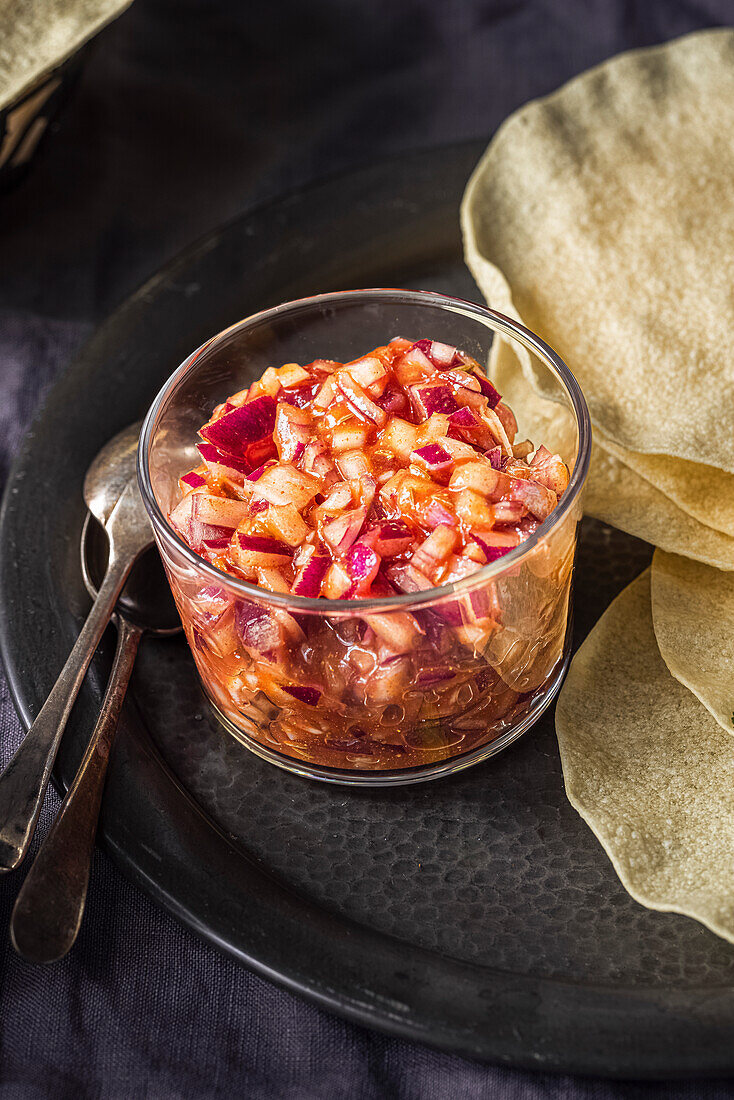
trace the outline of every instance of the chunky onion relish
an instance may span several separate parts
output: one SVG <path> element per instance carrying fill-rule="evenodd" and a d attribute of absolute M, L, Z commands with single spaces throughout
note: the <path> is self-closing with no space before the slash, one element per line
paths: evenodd
<path fill-rule="evenodd" d="M 426 338 L 415 342 L 397 338 L 347 365 L 327 359 L 267 369 L 261 378 L 220 405 L 199 432 L 200 464 L 180 478 L 181 497 L 168 519 L 192 550 L 221 570 L 273 592 L 334 600 L 370 600 L 417 592 L 467 579 L 520 544 L 549 516 L 569 483 L 568 469 L 560 456 L 517 436 L 516 418 L 477 363 L 458 349 Z M 199 669 L 217 705 L 233 724 L 281 751 L 329 766 L 380 769 L 422 764 L 470 749 L 493 737 L 533 698 L 559 660 L 571 559 L 549 565 L 547 552 L 531 571 L 548 587 L 537 623 L 524 641 L 503 617 L 502 585 L 490 580 L 424 611 L 358 609 L 346 620 L 231 597 L 216 585 L 184 592 L 178 579 L 171 577 Z"/>

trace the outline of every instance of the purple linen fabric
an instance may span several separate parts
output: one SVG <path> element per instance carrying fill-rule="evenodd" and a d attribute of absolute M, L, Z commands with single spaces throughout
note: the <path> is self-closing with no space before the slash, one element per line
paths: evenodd
<path fill-rule="evenodd" d="M 733 20 L 732 0 L 299 0 L 251 4 L 228 0 L 137 0 L 129 12 L 101 37 L 74 98 L 22 185 L 0 198 L 0 477 L 4 481 L 22 435 L 50 383 L 105 314 L 176 250 L 253 202 L 376 157 L 490 134 L 511 110 L 613 53 Z M 16 959 L 4 937 L 20 875 L 0 879 L 0 1100 L 55 1098 L 247 1098 L 251 1100 L 601 1100 L 646 1097 L 722 1100 L 734 1091 L 728 1082 L 622 1083 L 534 1074 L 482 1065 L 349 1025 L 253 976 L 197 939 L 126 882 L 103 854 L 96 852 L 85 922 L 77 945 L 67 958 L 49 969 L 33 968 Z M 0 676 L 0 763 L 5 764 L 22 735 L 4 681 Z M 59 802 L 51 791 L 40 824 L 43 835 Z"/>

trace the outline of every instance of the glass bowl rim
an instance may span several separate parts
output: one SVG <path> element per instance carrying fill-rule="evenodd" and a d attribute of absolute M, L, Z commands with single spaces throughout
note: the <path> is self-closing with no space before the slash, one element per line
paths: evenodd
<path fill-rule="evenodd" d="M 154 529 L 163 541 L 171 543 L 188 562 L 212 582 L 226 585 L 245 598 L 284 609 L 344 618 L 362 614 L 368 609 L 379 611 L 421 609 L 471 591 L 516 565 L 549 535 L 562 521 L 581 492 L 588 472 L 592 437 L 589 413 L 585 397 L 575 377 L 557 353 L 539 337 L 517 321 L 488 307 L 457 297 L 429 291 L 394 288 L 368 288 L 357 290 L 333 291 L 296 299 L 256 312 L 213 335 L 191 353 L 167 379 L 152 402 L 142 424 L 137 451 L 137 472 L 140 491 Z M 167 521 L 153 493 L 149 464 L 150 447 L 160 414 L 204 353 L 213 345 L 236 330 L 277 318 L 288 312 L 350 300 L 358 304 L 361 299 L 431 306 L 459 313 L 468 312 L 494 330 L 517 340 L 541 359 L 561 383 L 571 402 L 578 428 L 578 451 L 568 486 L 560 502 L 531 535 L 507 553 L 468 577 L 445 585 L 398 596 L 363 599 L 327 599 L 272 592 L 219 569 L 192 550 Z"/>

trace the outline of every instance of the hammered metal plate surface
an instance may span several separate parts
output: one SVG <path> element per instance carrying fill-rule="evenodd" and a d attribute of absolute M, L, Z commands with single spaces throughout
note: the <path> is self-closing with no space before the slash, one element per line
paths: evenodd
<path fill-rule="evenodd" d="M 142 648 L 105 802 L 102 839 L 125 872 L 180 918 L 247 964 L 351 1018 L 455 1050 L 516 1064 L 625 1075 L 723 1072 L 734 1070 L 734 950 L 690 919 L 646 911 L 625 894 L 599 844 L 565 799 L 551 712 L 504 754 L 459 776 L 417 786 L 376 791 L 337 788 L 294 777 L 256 758 L 222 730 L 207 707 L 184 642 L 146 642 Z M 365 285 L 401 285 L 479 297 L 461 261 L 457 214 L 462 187 L 480 150 L 462 147 L 440 157 L 418 156 L 333 182 L 248 215 L 198 246 L 145 287 L 105 325 L 57 388 L 31 434 L 11 478 L 0 533 L 0 644 L 19 711 L 26 722 L 37 712 L 72 642 L 88 603 L 77 570 L 78 537 L 83 517 L 81 497 L 59 490 L 81 483 L 87 463 L 106 438 L 142 413 L 160 384 L 190 349 L 221 327 L 263 306 L 312 292 Z M 650 547 L 588 520 L 582 530 L 574 603 L 577 644 L 615 595 L 649 563 Z M 56 778 L 67 786 L 92 726 L 113 650 L 106 638 L 64 740 Z M 37 520 L 41 503 L 47 520 L 39 535 Z"/>

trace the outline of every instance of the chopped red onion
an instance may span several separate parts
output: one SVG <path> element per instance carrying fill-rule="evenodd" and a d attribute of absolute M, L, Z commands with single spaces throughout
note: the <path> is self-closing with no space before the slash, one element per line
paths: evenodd
<path fill-rule="evenodd" d="M 224 454 L 213 445 L 209 443 L 199 443 L 198 449 L 202 457 L 208 466 L 216 476 L 248 475 L 251 469 L 251 465 L 247 460 Z"/>
<path fill-rule="evenodd" d="M 439 443 L 431 443 L 411 452 L 411 459 L 428 470 L 432 477 L 445 482 L 453 470 L 454 460 L 450 453 Z"/>
<path fill-rule="evenodd" d="M 347 554 L 346 567 L 352 582 L 352 586 L 348 591 L 346 598 L 351 598 L 368 588 L 378 573 L 381 559 L 377 553 L 370 547 L 362 543 L 355 543 L 349 550 Z"/>
<path fill-rule="evenodd" d="M 366 419 L 379 427 L 383 427 L 388 419 L 384 410 L 371 399 L 346 371 L 340 371 L 335 375 L 338 385 L 351 409 L 362 419 Z"/>
<path fill-rule="evenodd" d="M 182 476 L 179 480 L 184 484 L 195 489 L 206 485 L 206 478 L 200 474 L 193 471 Z"/>
<path fill-rule="evenodd" d="M 423 521 L 427 527 L 434 528 L 440 525 L 457 526 L 457 521 L 456 517 L 440 500 L 432 499 L 424 510 L 422 516 Z"/>
<path fill-rule="evenodd" d="M 451 414 L 460 407 L 449 385 L 445 383 L 428 383 L 423 385 L 414 385 L 409 388 L 418 410 L 424 417 L 439 413 Z"/>
<path fill-rule="evenodd" d="M 401 553 L 409 547 L 413 540 L 413 533 L 407 525 L 400 521 L 390 521 L 379 524 L 366 534 L 372 537 L 368 541 L 381 558 L 389 558 Z"/>
<path fill-rule="evenodd" d="M 247 551 L 252 551 L 263 554 L 275 554 L 289 558 L 293 556 L 294 548 L 276 539 L 266 536 L 246 534 L 238 531 L 237 540 L 240 548 Z"/>
<path fill-rule="evenodd" d="M 230 527 L 205 523 L 194 517 L 191 522 L 190 533 L 190 541 L 193 549 L 199 553 L 202 549 L 216 550 L 225 549 L 229 546 L 234 530 Z"/>
<path fill-rule="evenodd" d="M 358 537 L 364 525 L 367 511 L 366 507 L 360 507 L 342 515 L 323 526 L 323 537 L 336 553 L 341 555 L 349 549 Z"/>
<path fill-rule="evenodd" d="M 491 545 L 480 536 L 472 534 L 473 540 L 477 543 L 485 557 L 487 563 L 491 563 L 509 552 L 514 547 L 510 546 Z"/>
<path fill-rule="evenodd" d="M 243 456 L 249 444 L 255 443 L 271 435 L 275 426 L 276 402 L 272 397 L 264 395 L 231 410 L 213 423 L 203 428 L 200 433 L 203 438 L 225 453 L 236 456 Z"/>
<path fill-rule="evenodd" d="M 321 585 L 331 562 L 328 556 L 314 553 L 299 570 L 294 580 L 291 590 L 294 594 L 314 598 L 320 596 Z"/>
<path fill-rule="evenodd" d="M 423 339 L 418 341 L 413 345 L 413 349 L 418 349 L 426 356 L 437 369 L 442 370 L 465 363 L 464 356 L 453 346 L 428 339 Z"/>
<path fill-rule="evenodd" d="M 311 706 L 316 706 L 322 694 L 321 690 L 315 687 L 300 685 L 289 685 L 291 686 L 282 685 L 284 691 L 305 704 Z"/>
<path fill-rule="evenodd" d="M 247 518 L 249 511 L 249 505 L 247 501 L 237 500 L 208 493 L 194 493 L 192 496 L 193 504 L 192 521 L 198 520 L 202 523 L 234 529 Z"/>
<path fill-rule="evenodd" d="M 472 375 L 479 381 L 482 395 L 487 398 L 488 404 L 490 409 L 494 409 L 502 400 L 501 396 L 494 386 L 484 377 L 479 373 L 475 371 Z"/>
<path fill-rule="evenodd" d="M 275 462 L 271 460 L 259 466 L 247 475 L 247 479 L 251 481 L 257 481 L 262 477 L 266 470 L 276 464 Z"/>
<path fill-rule="evenodd" d="M 235 623 L 237 631 L 244 645 L 264 656 L 280 646 L 283 641 L 282 629 L 279 623 L 262 607 L 249 601 L 238 601 L 235 608 Z"/>
<path fill-rule="evenodd" d="M 375 398 L 376 403 L 387 413 L 391 415 L 403 415 L 408 407 L 408 401 L 403 391 L 396 386 L 389 385 L 380 397 Z"/>
<path fill-rule="evenodd" d="M 450 422 L 453 427 L 464 429 L 471 429 L 479 427 L 482 422 L 469 407 L 463 406 L 450 415 Z"/>
<path fill-rule="evenodd" d="M 503 457 L 501 448 L 498 445 L 485 452 L 485 455 L 489 460 L 493 468 L 497 470 L 501 470 L 503 466 Z"/>
<path fill-rule="evenodd" d="M 279 401 L 297 408 L 302 408 L 308 405 L 315 395 L 319 388 L 319 383 L 300 386 L 291 390 L 284 390 L 278 396 Z"/>
<path fill-rule="evenodd" d="M 436 683 L 451 679 L 455 676 L 455 672 L 448 668 L 446 669 L 425 669 L 418 673 L 418 683 L 422 686 L 426 686 L 430 684 Z"/>

